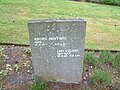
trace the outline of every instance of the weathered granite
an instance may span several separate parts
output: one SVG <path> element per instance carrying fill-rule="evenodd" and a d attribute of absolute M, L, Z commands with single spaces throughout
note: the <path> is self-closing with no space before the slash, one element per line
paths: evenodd
<path fill-rule="evenodd" d="M 32 60 L 35 74 L 41 76 L 43 79 L 48 80 L 55 80 L 66 83 L 77 83 L 81 81 L 82 77 L 83 62 L 84 54 L 85 33 L 86 31 L 86 19 L 74 18 L 72 19 L 55 19 L 37 20 L 31 20 L 28 22 L 28 26 L 30 39 L 30 43 L 32 51 Z"/>

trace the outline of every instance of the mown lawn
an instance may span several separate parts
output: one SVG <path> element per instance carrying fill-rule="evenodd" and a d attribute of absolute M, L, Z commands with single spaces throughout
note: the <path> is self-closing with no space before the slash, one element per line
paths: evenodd
<path fill-rule="evenodd" d="M 76 17 L 85 18 L 87 19 L 87 24 L 86 43 L 86 48 L 95 49 L 111 49 L 120 50 L 120 7 L 116 6 L 104 5 L 96 4 L 81 2 L 73 2 L 65 0 L 0 0 L 0 43 L 12 43 L 29 44 L 29 37 L 27 27 L 27 21 L 31 19 L 35 19 L 40 18 L 38 19 L 49 18 L 72 18 Z"/>

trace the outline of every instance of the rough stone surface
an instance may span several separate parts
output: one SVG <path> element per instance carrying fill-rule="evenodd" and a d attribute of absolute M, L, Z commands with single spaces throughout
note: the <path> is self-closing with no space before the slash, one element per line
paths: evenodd
<path fill-rule="evenodd" d="M 83 62 L 84 54 L 85 33 L 86 27 L 86 21 L 85 19 L 75 18 L 73 19 L 56 19 L 38 20 L 31 20 L 28 22 L 28 26 L 30 38 L 30 42 L 32 51 L 32 61 L 34 68 L 34 70 L 35 74 L 41 76 L 43 79 L 51 81 L 54 80 L 66 83 L 77 83 L 81 81 L 82 77 Z"/>

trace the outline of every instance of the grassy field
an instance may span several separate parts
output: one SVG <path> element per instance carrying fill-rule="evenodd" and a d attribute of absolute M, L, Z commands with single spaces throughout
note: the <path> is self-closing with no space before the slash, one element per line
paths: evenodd
<path fill-rule="evenodd" d="M 86 43 L 86 48 L 95 49 L 111 49 L 120 50 L 120 7 L 107 5 L 94 4 L 90 3 L 80 2 L 73 2 L 62 0 L 0 0 L 0 43 L 12 43 L 29 44 L 29 37 L 27 27 L 27 21 L 31 19 L 37 19 L 37 18 L 41 19 L 46 18 L 72 18 L 76 17 L 85 18 L 87 19 L 87 24 Z"/>

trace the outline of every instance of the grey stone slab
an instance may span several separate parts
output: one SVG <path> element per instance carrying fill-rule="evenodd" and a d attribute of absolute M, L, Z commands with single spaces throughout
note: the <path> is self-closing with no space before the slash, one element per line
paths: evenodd
<path fill-rule="evenodd" d="M 80 82 L 82 78 L 83 62 L 84 54 L 84 50 L 86 27 L 86 19 L 74 18 L 72 19 L 55 19 L 37 20 L 32 20 L 28 21 L 28 26 L 30 39 L 30 43 L 32 51 L 32 61 L 34 68 L 34 70 L 35 74 L 40 76 L 44 79 L 49 81 L 54 80 L 55 80 L 66 83 L 76 83 Z"/>

